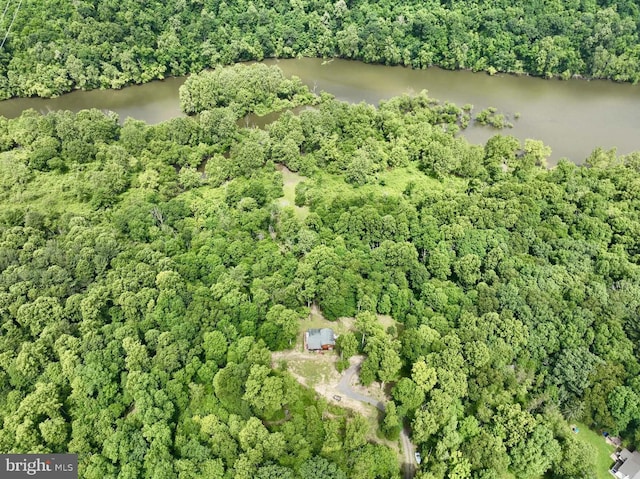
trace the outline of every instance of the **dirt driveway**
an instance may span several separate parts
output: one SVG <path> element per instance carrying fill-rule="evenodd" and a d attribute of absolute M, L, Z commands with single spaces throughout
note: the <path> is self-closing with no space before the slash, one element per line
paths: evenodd
<path fill-rule="evenodd" d="M 349 397 L 341 391 L 340 384 L 344 385 L 343 376 L 336 369 L 337 356 L 332 353 L 320 354 L 295 351 L 282 351 L 272 353 L 272 366 L 276 369 L 281 361 L 287 361 L 287 371 L 299 382 L 305 386 L 312 388 L 330 402 L 355 411 L 366 417 L 377 416 L 377 412 L 366 404 L 354 398 Z M 356 357 L 351 360 L 359 366 L 364 358 Z M 348 378 L 354 382 L 358 379 L 351 374 Z M 336 401 L 333 396 L 341 396 L 340 401 Z"/>
<path fill-rule="evenodd" d="M 384 404 L 387 399 L 380 389 L 376 386 L 366 388 L 358 384 L 358 373 L 365 356 L 355 356 L 350 359 L 350 367 L 342 374 L 338 373 L 335 366 L 338 357 L 334 353 L 320 354 L 296 351 L 282 351 L 272 353 L 272 366 L 277 368 L 281 361 L 287 361 L 287 370 L 297 381 L 306 386 L 312 388 L 330 402 L 355 411 L 366 417 L 377 418 L 378 410 L 384 412 Z M 404 479 L 412 479 L 415 474 L 415 446 L 411 443 L 408 429 L 404 427 L 400 434 L 400 442 L 402 450 L 402 466 Z M 335 400 L 336 395 L 340 397 L 340 401 Z"/>

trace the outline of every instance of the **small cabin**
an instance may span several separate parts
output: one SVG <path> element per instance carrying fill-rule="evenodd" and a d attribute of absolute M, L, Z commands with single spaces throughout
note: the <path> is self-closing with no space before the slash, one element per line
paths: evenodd
<path fill-rule="evenodd" d="M 328 328 L 324 328 L 320 329 L 310 329 L 305 332 L 305 349 L 312 351 L 316 351 L 333 350 L 335 346 L 335 335 L 332 329 Z"/>

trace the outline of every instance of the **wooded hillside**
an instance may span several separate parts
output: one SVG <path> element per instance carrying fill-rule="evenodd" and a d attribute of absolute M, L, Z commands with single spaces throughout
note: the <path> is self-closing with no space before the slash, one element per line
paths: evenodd
<path fill-rule="evenodd" d="M 542 1 L 503 0 L 419 1 L 414 0 L 399 2 L 358 0 L 337 2 L 265 0 L 222 2 L 215 0 L 150 1 L 117 0 L 8 0 L 6 13 L 0 21 L 0 39 L 11 29 L 0 55 L 0 98 L 15 96 L 53 96 L 75 89 L 114 88 L 164 77 L 197 72 L 216 65 L 271 57 L 286 58 L 298 56 L 337 57 L 418 68 L 436 65 L 449 69 L 469 69 L 493 72 L 497 71 L 568 78 L 575 75 L 635 82 L 640 79 L 640 8 L 634 0 Z"/>
<path fill-rule="evenodd" d="M 355 315 L 356 332 L 343 335 L 337 343 L 344 359 L 360 351 L 366 355 L 360 376 L 362 383 L 383 382 L 392 396 L 380 430 L 393 440 L 405 420 L 424 459 L 418 478 L 499 478 L 508 470 L 519 478 L 581 478 L 593 469 L 594 452 L 570 432 L 566 422 L 578 419 L 637 444 L 640 440 L 639 322 L 640 292 L 640 156 L 596 151 L 581 168 L 562 160 L 552 171 L 542 167 L 549 151 L 541 142 L 496 135 L 483 146 L 473 146 L 454 134 L 465 112 L 451 105 L 441 105 L 423 95 L 395 98 L 378 106 L 349 105 L 322 94 L 315 109 L 283 114 L 265 130 L 238 128 L 236 110 L 228 105 L 153 126 L 129 119 L 121 126 L 115 117 L 98 111 L 37 113 L 29 110 L 16 119 L 0 121 L 0 452 L 78 452 L 83 478 L 393 478 L 400 473 L 395 454 L 377 441 L 360 417 L 330 405 L 296 383 L 283 367 L 272 369 L 270 351 L 288 348 L 313 303 L 330 319 Z M 304 175 L 296 190 L 296 207 L 282 207 L 283 182 L 277 164 Z M 384 330 L 374 315 L 391 315 L 402 327 Z"/>

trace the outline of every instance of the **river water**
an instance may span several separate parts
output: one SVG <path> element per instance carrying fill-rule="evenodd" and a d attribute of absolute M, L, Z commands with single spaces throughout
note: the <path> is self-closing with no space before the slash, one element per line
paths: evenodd
<path fill-rule="evenodd" d="M 405 93 L 416 93 L 426 88 L 431 97 L 461 105 L 469 103 L 474 105 L 474 113 L 493 105 L 514 124 L 514 128 L 502 131 L 520 139 L 533 138 L 542 140 L 553 149 L 551 164 L 564 157 L 581 164 L 595 147 L 616 148 L 619 154 L 640 150 L 640 85 L 621 84 L 607 81 L 562 80 L 547 80 L 525 76 L 499 75 L 461 71 L 447 71 L 436 68 L 422 70 L 366 64 L 352 61 L 304 58 L 281 60 L 266 60 L 266 64 L 277 64 L 288 75 L 296 75 L 313 90 L 330 92 L 339 99 L 354 102 L 364 101 L 375 104 L 382 99 Z M 13 118 L 29 107 L 44 112 L 54 109 L 67 109 L 75 111 L 85 108 L 94 108 L 116 111 L 123 120 L 127 115 L 153 124 L 180 115 L 178 89 L 186 78 L 172 78 L 113 91 L 109 90 L 84 92 L 78 91 L 53 99 L 14 99 L 0 102 L 0 115 Z M 474 143 L 482 143 L 497 132 L 492 128 L 473 125 L 464 132 L 465 138 Z M 519 119 L 513 118 L 517 112 L 521 115 Z"/>
<path fill-rule="evenodd" d="M 178 77 L 158 81 L 154 81 L 141 85 L 134 85 L 118 90 L 105 90 L 75 91 L 53 99 L 33 98 L 18 98 L 0 101 L 0 115 L 10 118 L 14 118 L 20 115 L 22 111 L 31 108 L 44 113 L 53 110 L 67 110 L 76 111 L 93 108 L 117 112 L 122 120 L 128 117 L 146 121 L 153 124 L 183 115 L 180 109 L 178 90 L 187 77 Z"/>

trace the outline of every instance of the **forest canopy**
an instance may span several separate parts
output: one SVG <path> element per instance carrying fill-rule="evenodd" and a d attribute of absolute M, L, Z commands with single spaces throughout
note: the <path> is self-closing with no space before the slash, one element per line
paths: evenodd
<path fill-rule="evenodd" d="M 188 114 L 201 113 L 206 110 L 213 110 L 217 108 L 230 108 L 235 114 L 238 119 L 249 113 L 254 113 L 262 115 L 272 112 L 315 103 L 319 97 L 312 94 L 299 78 L 286 79 L 278 67 L 261 64 L 255 64 L 248 66 L 241 64 L 226 67 L 191 75 L 180 89 L 180 102 L 182 111 Z"/>
<path fill-rule="evenodd" d="M 640 443 L 640 324 L 640 240 L 639 153 L 621 157 L 597 149 L 581 167 L 562 160 L 553 170 L 543 167 L 550 150 L 541 143 L 497 134 L 481 147 L 455 135 L 464 117 L 464 110 L 421 95 L 392 98 L 377 106 L 342 103 L 325 94 L 312 100 L 317 106 L 297 113 L 285 112 L 265 129 L 238 127 L 234 99 L 192 108 L 200 113 L 152 126 L 98 111 L 36 113 L 28 110 L 12 121 L 0 117 L 0 452 L 70 452 L 79 454 L 81 478 L 315 478 L 385 479 L 401 477 L 396 453 L 384 440 L 396 441 L 404 423 L 423 458 L 418 479 L 519 477 L 582 478 L 594 471 L 594 451 L 569 430 L 569 420 L 620 435 L 629 445 Z M 376 432 L 358 415 L 332 405 L 295 380 L 284 364 L 272 364 L 271 352 L 289 348 L 314 304 L 330 319 L 355 316 L 355 329 L 337 342 L 342 361 L 362 353 L 361 383 L 383 385 L 390 396 Z M 293 205 L 282 204 L 284 167 L 299 174 Z M 212 81 L 234 73 L 215 70 L 197 81 Z M 377 315 L 392 316 L 398 327 L 382 328 Z M 237 93 L 220 84 L 224 98 L 237 98 Z M 278 76 L 276 71 L 257 67 L 256 75 Z"/>
<path fill-rule="evenodd" d="M 261 0 L 225 2 L 210 0 L 164 2 L 157 0 L 142 2 L 131 0 L 8 0 L 6 13 L 0 21 L 0 38 L 9 35 L 0 52 L 0 99 L 15 96 L 55 96 L 74 89 L 115 88 L 165 77 L 198 72 L 205 68 L 245 61 L 302 56 L 356 59 L 368 62 L 422 68 L 435 65 L 445 68 L 569 78 L 575 75 L 631 82 L 640 81 L 640 6 L 632 0 L 596 1 L 528 1 L 516 0 L 406 1 L 400 2 L 363 0 L 327 2 L 312 0 Z"/>

